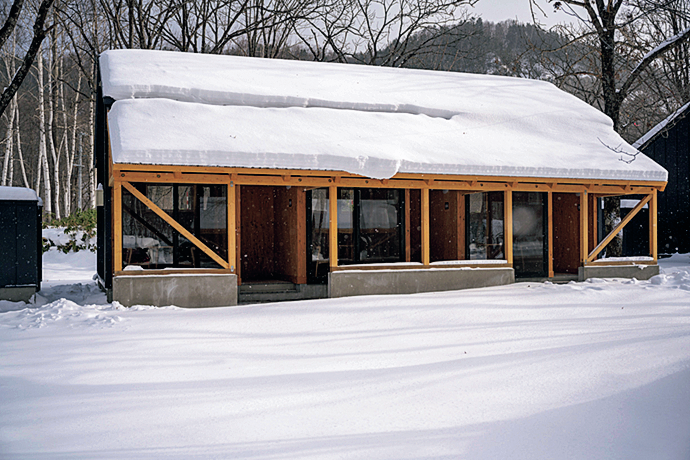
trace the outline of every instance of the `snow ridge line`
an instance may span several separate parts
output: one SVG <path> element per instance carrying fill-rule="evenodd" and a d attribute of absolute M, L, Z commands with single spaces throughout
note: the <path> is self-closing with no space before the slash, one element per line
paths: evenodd
<path fill-rule="evenodd" d="M 160 86 L 152 87 L 140 85 L 128 89 L 124 88 L 120 91 L 116 88 L 111 89 L 109 96 L 116 100 L 137 99 L 170 99 L 180 102 L 197 103 L 220 106 L 233 106 L 263 108 L 324 108 L 338 110 L 348 110 L 366 112 L 395 113 L 417 115 L 424 115 L 434 118 L 442 118 L 448 120 L 455 116 L 464 114 L 462 112 L 410 104 L 392 104 L 329 100 L 288 96 L 252 94 L 233 92 L 206 90 L 190 88 L 181 92 L 181 88 L 166 86 Z"/>

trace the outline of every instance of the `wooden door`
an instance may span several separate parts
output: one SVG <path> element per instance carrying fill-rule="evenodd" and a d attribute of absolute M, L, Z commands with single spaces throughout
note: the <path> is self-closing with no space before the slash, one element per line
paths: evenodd
<path fill-rule="evenodd" d="M 556 274 L 561 273 L 576 274 L 580 265 L 580 232 L 579 211 L 580 195 L 573 193 L 553 193 L 553 269 Z"/>

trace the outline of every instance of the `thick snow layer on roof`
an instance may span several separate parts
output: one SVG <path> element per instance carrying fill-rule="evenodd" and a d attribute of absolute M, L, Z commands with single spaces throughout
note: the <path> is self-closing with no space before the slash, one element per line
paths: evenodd
<path fill-rule="evenodd" d="M 690 103 L 687 103 L 675 112 L 662 121 L 640 138 L 633 144 L 634 148 L 641 149 L 651 140 L 658 134 L 671 124 L 689 108 L 690 108 Z"/>
<path fill-rule="evenodd" d="M 38 201 L 39 199 L 35 191 L 28 188 L 18 187 L 0 186 L 0 200 L 5 201 Z"/>
<path fill-rule="evenodd" d="M 113 160 L 117 163 L 192 165 L 295 169 L 337 170 L 377 178 L 390 178 L 397 172 L 599 179 L 666 180 L 666 171 L 642 155 L 627 164 L 628 156 L 637 152 L 613 131 L 611 120 L 595 109 L 548 83 L 526 79 L 379 67 L 119 49 L 100 56 L 104 95 L 116 100 L 109 115 Z"/>

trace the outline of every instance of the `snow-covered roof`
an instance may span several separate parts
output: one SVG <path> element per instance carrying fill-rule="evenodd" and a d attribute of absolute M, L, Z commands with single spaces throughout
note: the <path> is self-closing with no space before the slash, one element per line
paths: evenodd
<path fill-rule="evenodd" d="M 670 127 L 674 122 L 690 108 L 690 101 L 654 127 L 641 137 L 633 144 L 634 148 L 639 149 L 643 148 L 655 137 L 661 132 L 667 128 L 665 127 Z"/>
<path fill-rule="evenodd" d="M 0 186 L 0 201 L 40 201 L 35 191 L 29 188 L 18 187 Z"/>
<path fill-rule="evenodd" d="M 116 50 L 103 53 L 100 61 L 104 95 L 115 99 L 108 117 L 114 163 L 215 166 L 344 171 L 375 178 L 389 178 L 398 173 L 492 175 L 499 176 L 666 181 L 667 172 L 641 153 L 633 162 L 625 162 L 637 151 L 614 132 L 611 120 L 589 105 L 545 82 L 516 78 L 420 70 L 140 50 Z"/>

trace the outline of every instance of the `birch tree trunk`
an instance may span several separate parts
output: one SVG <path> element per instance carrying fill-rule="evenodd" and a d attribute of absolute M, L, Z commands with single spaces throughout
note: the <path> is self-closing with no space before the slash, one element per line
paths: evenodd
<path fill-rule="evenodd" d="M 39 135 L 39 163 L 36 186 L 37 194 L 40 190 L 40 182 L 42 177 L 44 185 L 44 210 L 47 216 L 52 213 L 52 192 L 47 159 L 47 151 L 45 121 L 45 108 L 43 68 L 43 57 L 42 50 L 40 47 L 37 56 L 38 86 Z"/>
<path fill-rule="evenodd" d="M 9 147 L 9 168 L 7 181 L 6 185 L 11 186 L 13 185 L 14 169 L 14 163 L 13 154 L 14 150 L 13 145 L 13 134 L 14 133 L 10 132 L 10 136 L 8 140 Z M 15 102 L 14 104 L 16 104 L 16 100 Z"/>
<path fill-rule="evenodd" d="M 64 198 L 64 207 L 65 215 L 71 215 L 71 180 L 74 167 L 77 147 L 76 145 L 77 131 L 78 107 L 80 96 L 82 77 L 81 73 L 79 73 L 75 95 L 70 136 L 71 142 L 66 142 L 67 151 L 66 154 L 66 174 Z M 65 129 L 68 127 L 67 112 L 65 108 L 64 83 L 61 87 L 61 96 L 63 117 Z M 78 190 L 77 193 L 82 193 L 82 190 Z M 80 162 L 81 165 L 81 157 Z"/>
<path fill-rule="evenodd" d="M 12 100 L 10 106 L 10 116 L 9 114 L 6 134 L 6 140 L 3 165 L 2 176 L 0 183 L 1 186 L 12 185 L 12 175 L 9 170 L 12 166 L 13 142 L 14 134 L 13 134 L 15 114 L 14 106 L 16 103 L 16 96 Z M 9 184 L 8 181 L 8 174 L 9 176 Z"/>
<path fill-rule="evenodd" d="M 21 130 L 17 129 L 16 132 L 16 140 L 17 150 L 20 167 L 22 174 L 23 183 L 25 188 L 30 188 L 29 182 L 27 179 L 26 170 L 23 157 L 21 139 Z M 15 104 L 16 118 L 16 123 L 19 129 L 20 124 L 20 119 L 19 104 Z"/>
<path fill-rule="evenodd" d="M 50 63 L 48 74 L 48 85 L 49 91 L 48 108 L 47 140 L 53 165 L 53 186 L 55 201 L 54 215 L 56 219 L 61 219 L 60 206 L 60 162 L 56 151 L 54 139 L 54 126 L 55 110 L 57 95 L 57 88 L 56 79 L 54 73 L 57 68 L 57 47 L 56 42 L 55 29 L 52 30 L 51 35 Z"/>
<path fill-rule="evenodd" d="M 96 208 L 96 171 L 93 161 L 89 161 L 89 180 L 90 202 L 90 208 Z M 93 94 L 89 106 L 89 125 L 91 127 L 89 134 L 89 152 L 93 153 L 95 142 L 94 136 L 95 110 L 95 94 Z"/>
<path fill-rule="evenodd" d="M 14 108 L 17 104 L 17 97 L 15 94 L 10 103 L 10 113 L 8 117 L 8 121 L 6 133 L 6 142 L 4 159 L 3 164 L 2 177 L 0 184 L 4 186 L 7 185 L 12 185 L 12 176 L 11 172 L 13 164 L 12 160 L 13 148 L 13 138 L 14 120 L 16 114 Z M 13 35 L 13 42 L 12 51 L 7 53 L 3 53 L 3 60 L 8 79 L 10 82 L 16 70 L 15 62 L 16 42 L 16 35 Z M 7 178 L 9 172 L 9 184 Z"/>

